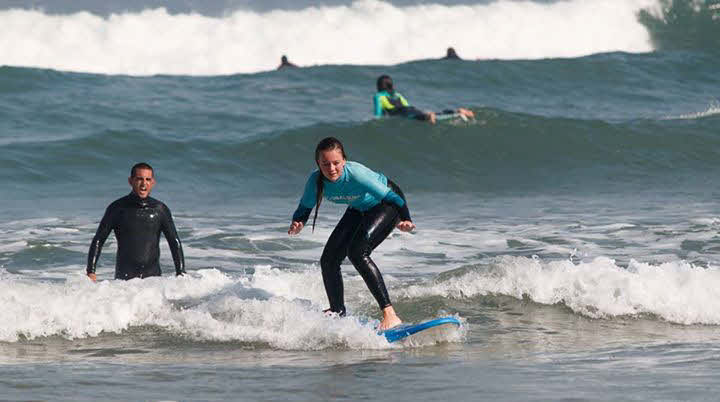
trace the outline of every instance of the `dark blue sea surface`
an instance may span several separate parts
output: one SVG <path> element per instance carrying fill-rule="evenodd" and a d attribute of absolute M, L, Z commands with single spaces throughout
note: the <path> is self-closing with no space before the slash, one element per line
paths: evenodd
<path fill-rule="evenodd" d="M 7 399 L 290 400 L 367 399 L 384 395 L 396 400 L 443 399 L 450 388 L 459 400 L 713 400 L 713 377 L 720 365 L 720 213 L 720 129 L 720 3 L 713 1 L 325 1 L 132 1 L 125 4 L 0 1 L 0 137 L 0 392 Z M 411 234 L 395 232 L 373 252 L 400 317 L 411 323 L 452 314 L 464 323 L 452 335 L 388 345 L 371 325 L 380 316 L 374 301 L 349 261 L 342 265 L 349 318 L 333 319 L 321 314 L 327 303 L 318 262 L 324 243 L 344 209 L 324 201 L 315 230 L 290 238 L 286 232 L 308 175 L 316 168 L 312 153 L 318 141 L 330 135 L 344 141 L 349 158 L 387 175 L 402 187 L 418 230 Z M 168 247 L 161 247 L 165 277 L 125 282 L 112 280 L 117 243 L 111 235 L 102 255 L 96 285 L 84 276 L 89 244 L 107 204 L 128 193 L 129 167 L 141 160 L 154 165 L 157 182 L 152 194 L 170 206 L 184 247 L 189 275 L 175 279 Z M 397 89 L 416 107 L 429 111 L 467 106 L 476 114 L 474 121 L 446 120 L 435 125 L 399 118 L 372 118 L 375 81 L 380 74 L 392 75 Z M 302 68 L 274 71 L 281 54 L 286 54 Z M 440 60 L 447 46 L 455 46 L 464 60 Z M 509 20 L 520 21 L 513 30 L 502 29 Z"/>

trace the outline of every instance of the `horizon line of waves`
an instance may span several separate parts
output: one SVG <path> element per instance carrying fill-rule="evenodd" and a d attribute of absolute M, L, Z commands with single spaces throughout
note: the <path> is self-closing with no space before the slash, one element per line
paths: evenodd
<path fill-rule="evenodd" d="M 202 75 L 220 75 L 275 70 L 281 55 L 288 54 L 293 62 L 304 66 L 332 64 L 387 65 L 443 56 L 446 48 L 452 45 L 465 59 L 533 59 L 583 56 L 614 51 L 642 53 L 654 50 L 647 29 L 637 19 L 638 11 L 658 7 L 658 0 L 623 0 L 593 1 L 573 0 L 565 2 L 539 3 L 502 0 L 487 4 L 450 6 L 434 4 L 399 6 L 377 0 L 357 0 L 346 6 L 323 6 L 291 11 L 276 10 L 268 12 L 234 11 L 222 17 L 209 17 L 198 14 L 170 14 L 163 8 L 111 15 L 105 18 L 84 11 L 69 15 L 48 15 L 36 10 L 13 9 L 0 11 L 0 23 L 5 29 L 0 41 L 3 48 L 0 64 L 106 74 L 151 75 L 159 74 Z M 378 47 L 376 38 L 380 26 L 385 36 L 403 39 Z M 350 42 L 354 46 L 339 46 Z"/>

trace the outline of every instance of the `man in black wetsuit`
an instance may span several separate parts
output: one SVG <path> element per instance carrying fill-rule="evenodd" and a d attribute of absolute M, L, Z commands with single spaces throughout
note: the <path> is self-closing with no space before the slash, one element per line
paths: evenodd
<path fill-rule="evenodd" d="M 130 194 L 115 201 L 108 206 L 90 246 L 86 271 L 89 278 L 96 282 L 96 267 L 103 245 L 112 230 L 114 231 L 118 246 L 115 275 L 116 279 L 130 279 L 161 275 L 159 260 L 160 253 L 159 246 L 160 233 L 163 233 L 170 247 L 177 275 L 185 274 L 183 250 L 169 208 L 161 202 L 149 196 L 155 182 L 152 166 L 146 163 L 138 163 L 132 167 L 128 181 L 132 189 Z"/>

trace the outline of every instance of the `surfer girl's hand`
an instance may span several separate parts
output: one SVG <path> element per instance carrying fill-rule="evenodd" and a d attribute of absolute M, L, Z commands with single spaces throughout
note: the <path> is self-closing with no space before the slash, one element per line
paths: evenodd
<path fill-rule="evenodd" d="M 87 276 L 90 278 L 92 282 L 96 282 L 97 281 L 96 274 L 94 273 L 87 273 Z"/>
<path fill-rule="evenodd" d="M 293 220 L 288 231 L 289 236 L 290 235 L 294 235 L 299 234 L 302 229 L 303 229 L 304 225 L 302 222 L 294 221 Z"/>
<path fill-rule="evenodd" d="M 396 227 L 400 230 L 404 232 L 408 232 L 412 231 L 416 227 L 414 223 L 412 221 L 406 220 L 407 221 L 402 221 L 397 224 Z"/>

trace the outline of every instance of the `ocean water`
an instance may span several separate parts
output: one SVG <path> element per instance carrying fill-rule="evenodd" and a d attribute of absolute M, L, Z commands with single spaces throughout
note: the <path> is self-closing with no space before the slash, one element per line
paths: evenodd
<path fill-rule="evenodd" d="M 438 400 L 715 400 L 716 373 L 720 365 L 720 134 L 720 1 L 643 0 L 493 1 L 171 1 L 133 0 L 120 5 L 87 1 L 4 1 L 0 6 L 0 396 L 10 400 Z M 314 169 L 313 150 L 318 140 L 331 135 L 344 141 L 349 157 L 389 176 L 404 189 L 417 229 L 413 234 L 394 232 L 374 253 L 397 312 L 409 323 L 452 314 L 464 323 L 457 332 L 390 345 L 372 329 L 379 315 L 374 301 L 349 261 L 342 265 L 350 317 L 337 320 L 321 315 L 327 304 L 318 262 L 324 243 L 344 209 L 323 202 L 316 229 L 291 238 L 286 232 L 308 174 Z M 175 278 L 168 246 L 161 241 L 163 277 L 124 282 L 112 280 L 116 245 L 113 235 L 105 246 L 95 285 L 83 275 L 89 245 L 106 205 L 129 192 L 129 167 L 140 160 L 153 164 L 158 182 L 152 194 L 170 206 L 184 246 L 188 276 Z M 388 73 L 412 104 L 429 111 L 464 106 L 477 113 L 474 122 L 447 121 L 434 125 L 400 119 L 372 119 L 375 78 Z M 283 53 L 304 68 L 274 71 Z M 438 60 L 453 45 L 464 61 Z"/>

